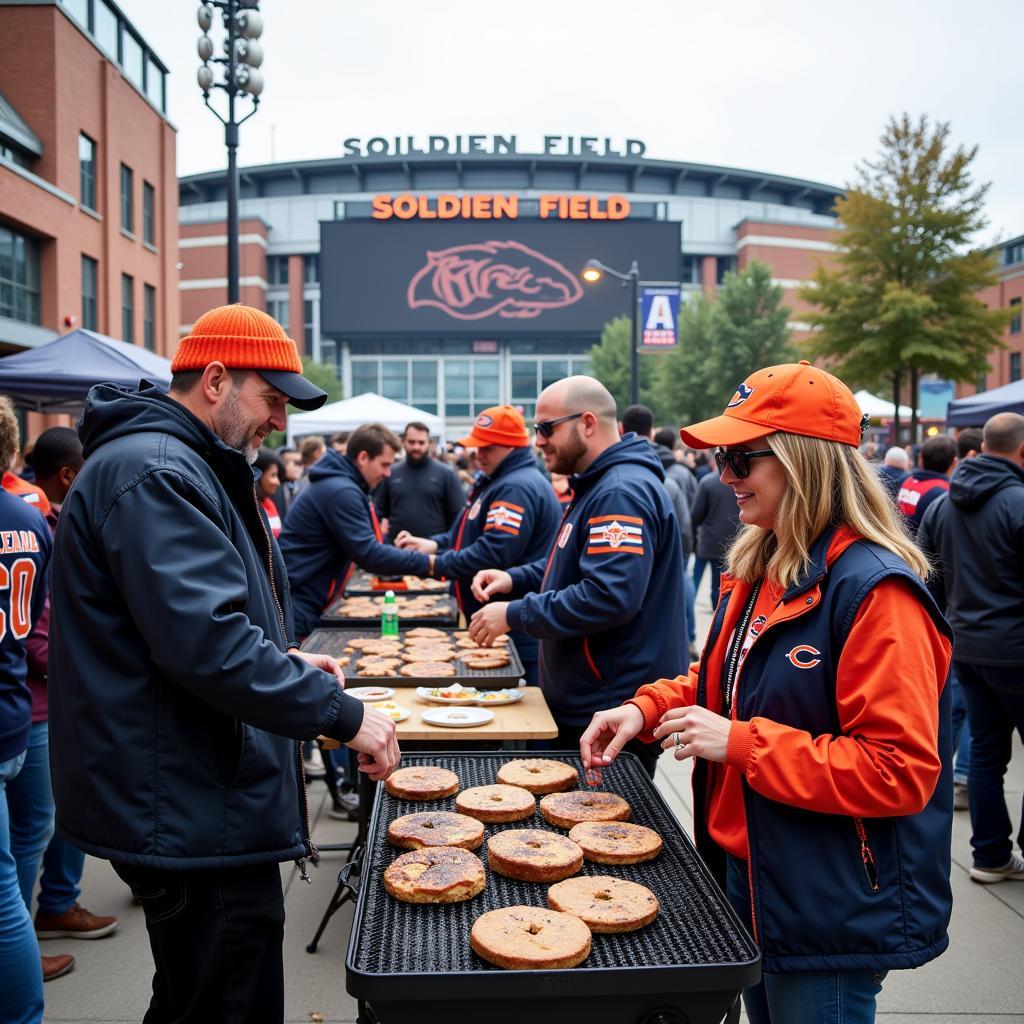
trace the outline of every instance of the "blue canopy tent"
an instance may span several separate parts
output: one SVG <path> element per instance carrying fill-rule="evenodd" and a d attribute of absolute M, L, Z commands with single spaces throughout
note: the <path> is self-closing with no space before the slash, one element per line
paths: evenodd
<path fill-rule="evenodd" d="M 8 396 L 18 405 L 37 412 L 64 413 L 80 413 L 90 387 L 98 383 L 109 382 L 135 388 L 143 377 L 165 390 L 170 386 L 170 361 L 143 348 L 84 329 L 77 329 L 37 348 L 0 358 L 0 391 Z"/>
<path fill-rule="evenodd" d="M 1015 412 L 1024 415 L 1024 379 L 957 400 L 948 403 L 946 421 L 948 426 L 964 427 L 969 426 L 982 426 L 993 415 L 1003 412 Z"/>

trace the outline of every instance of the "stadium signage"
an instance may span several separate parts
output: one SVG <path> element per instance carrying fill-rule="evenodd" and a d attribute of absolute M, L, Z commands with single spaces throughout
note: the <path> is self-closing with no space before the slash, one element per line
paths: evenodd
<path fill-rule="evenodd" d="M 515 195 L 486 193 L 442 194 L 435 197 L 418 194 L 405 193 L 397 195 L 379 194 L 372 199 L 372 219 L 387 220 L 394 218 L 401 220 L 490 220 L 504 219 L 515 220 L 519 218 L 519 197 Z M 534 201 L 539 219 L 556 220 L 623 220 L 629 216 L 630 202 L 625 196 L 611 195 L 605 198 L 590 195 L 570 194 L 544 194 Z"/>
<path fill-rule="evenodd" d="M 517 135 L 497 135 L 472 134 L 451 136 L 439 135 L 418 136 L 371 137 L 365 140 L 357 137 L 343 139 L 343 157 L 405 156 L 513 155 L 517 154 L 576 157 L 642 158 L 646 151 L 646 143 L 637 139 L 625 139 L 619 146 L 609 137 L 562 135 L 544 135 L 540 151 L 519 150 Z"/>

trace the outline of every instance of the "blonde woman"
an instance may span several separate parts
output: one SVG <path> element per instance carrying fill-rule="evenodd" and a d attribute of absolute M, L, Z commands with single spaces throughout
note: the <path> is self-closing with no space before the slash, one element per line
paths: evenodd
<path fill-rule="evenodd" d="M 763 981 L 743 994 L 750 1024 L 860 1024 L 874 1020 L 876 998 L 887 970 L 916 967 L 944 952 L 951 906 L 949 879 L 952 808 L 947 677 L 951 651 L 950 631 L 921 581 L 929 565 L 904 532 L 876 474 L 860 455 L 861 413 L 851 393 L 836 377 L 804 363 L 762 368 L 740 385 L 723 415 L 681 431 L 685 443 L 696 448 L 715 447 L 722 480 L 735 491 L 742 528 L 731 548 L 718 603 L 702 657 L 685 675 L 644 685 L 625 706 L 597 714 L 580 741 L 586 767 L 608 765 L 632 737 L 660 741 L 679 760 L 694 757 L 694 827 L 697 847 L 758 942 L 763 957 Z"/>

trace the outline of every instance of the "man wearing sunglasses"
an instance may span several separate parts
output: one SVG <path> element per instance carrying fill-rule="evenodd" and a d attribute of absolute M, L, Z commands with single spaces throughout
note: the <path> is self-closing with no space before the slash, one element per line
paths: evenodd
<path fill-rule="evenodd" d="M 549 749 L 574 749 L 595 710 L 630 696 L 630 687 L 677 673 L 688 663 L 681 550 L 677 521 L 663 482 L 665 472 L 647 440 L 631 432 L 620 438 L 613 396 L 594 378 L 577 376 L 554 383 L 539 396 L 536 412 L 536 441 L 550 472 L 571 475 L 572 502 L 568 505 L 553 548 L 544 559 L 508 571 L 492 568 L 476 574 L 472 593 L 484 606 L 472 618 L 470 634 L 485 645 L 511 629 L 539 639 L 540 681 L 560 733 Z M 652 776 L 660 748 L 634 741 L 626 747 L 639 755 Z M 514 600 L 492 600 L 508 593 Z"/>

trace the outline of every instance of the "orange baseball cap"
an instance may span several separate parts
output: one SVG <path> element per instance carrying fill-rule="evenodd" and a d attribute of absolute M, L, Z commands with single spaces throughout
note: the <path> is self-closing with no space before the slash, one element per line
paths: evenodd
<path fill-rule="evenodd" d="M 466 447 L 485 447 L 491 445 L 499 445 L 513 447 L 524 447 L 528 445 L 529 439 L 524 419 L 521 413 L 510 405 L 502 405 L 485 409 L 477 418 L 469 435 L 456 443 Z"/>
<path fill-rule="evenodd" d="M 722 415 L 682 429 L 680 434 L 685 443 L 696 449 L 747 443 L 770 433 L 783 432 L 824 439 L 857 447 L 861 442 L 864 417 L 850 389 L 837 377 L 803 360 L 796 364 L 784 364 L 763 368 L 750 375 L 737 389 Z"/>

